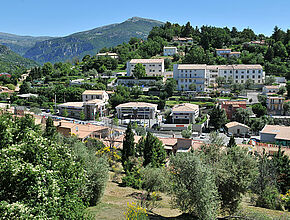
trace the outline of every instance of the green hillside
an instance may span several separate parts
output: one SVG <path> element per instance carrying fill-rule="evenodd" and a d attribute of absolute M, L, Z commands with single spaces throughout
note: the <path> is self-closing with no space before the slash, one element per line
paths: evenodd
<path fill-rule="evenodd" d="M 25 58 L 10 50 L 7 46 L 1 45 L 0 46 L 0 72 L 6 72 L 13 73 L 14 71 L 21 70 L 25 68 L 29 68 L 35 66 L 37 66 L 37 63 L 35 61 Z"/>
<path fill-rule="evenodd" d="M 101 48 L 115 46 L 124 42 L 128 42 L 132 37 L 136 37 L 144 39 L 146 38 L 153 27 L 162 25 L 163 23 L 158 21 L 134 17 L 123 22 L 118 24 L 114 24 L 97 28 L 87 31 L 77 33 L 64 37 L 56 38 L 35 43 L 37 44 L 25 53 L 24 57 L 32 59 L 40 63 L 51 62 L 63 61 L 77 57 L 82 57 L 87 54 L 93 55 L 97 53 Z"/>
<path fill-rule="evenodd" d="M 0 44 L 4 45 L 11 49 L 13 51 L 21 55 L 24 55 L 26 52 L 28 50 L 34 46 L 36 42 L 38 42 L 46 40 L 51 39 L 51 37 L 47 37 L 45 36 L 41 37 L 23 36 L 16 35 L 7 33 L 4 33 L 0 32 Z"/>

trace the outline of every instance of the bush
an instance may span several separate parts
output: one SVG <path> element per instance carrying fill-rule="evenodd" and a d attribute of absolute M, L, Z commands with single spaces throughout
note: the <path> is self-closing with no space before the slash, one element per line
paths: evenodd
<path fill-rule="evenodd" d="M 282 210 L 282 202 L 281 202 L 279 193 L 276 187 L 272 185 L 273 186 L 267 186 L 261 195 L 257 198 L 256 205 L 261 207 L 271 209 L 278 210 Z"/>
<path fill-rule="evenodd" d="M 145 220 L 149 219 L 147 214 L 146 209 L 141 207 L 135 203 L 131 203 L 133 204 L 128 204 L 127 209 L 125 215 L 125 219 L 128 220 Z"/>

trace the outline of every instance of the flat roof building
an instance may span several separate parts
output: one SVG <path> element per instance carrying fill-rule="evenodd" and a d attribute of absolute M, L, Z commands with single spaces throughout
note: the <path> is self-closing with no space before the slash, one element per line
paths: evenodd
<path fill-rule="evenodd" d="M 274 143 L 280 145 L 286 146 L 290 146 L 290 128 L 289 126 L 271 125 L 265 125 L 265 126 L 261 132 L 260 130 L 260 140 L 263 142 L 270 143 Z"/>
<path fill-rule="evenodd" d="M 141 64 L 145 67 L 145 71 L 147 76 L 163 76 L 165 71 L 164 64 L 164 60 L 162 59 L 132 59 L 132 60 L 127 62 L 127 76 L 131 76 L 133 75 L 133 71 L 135 67 L 136 64 Z"/>
<path fill-rule="evenodd" d="M 155 104 L 142 102 L 130 102 L 122 104 L 121 104 L 116 107 L 117 113 L 118 118 L 121 119 L 129 118 L 132 119 L 154 119 L 157 113 L 157 106 L 159 105 Z"/>

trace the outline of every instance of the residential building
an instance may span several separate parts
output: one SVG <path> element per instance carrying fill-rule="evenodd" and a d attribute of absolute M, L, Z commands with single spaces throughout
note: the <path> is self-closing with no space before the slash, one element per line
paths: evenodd
<path fill-rule="evenodd" d="M 107 52 L 105 53 L 99 53 L 95 56 L 98 57 L 110 57 L 114 59 L 118 59 L 118 54 L 116 53 Z"/>
<path fill-rule="evenodd" d="M 283 104 L 285 100 L 285 98 L 281 96 L 267 96 L 267 103 L 266 101 L 268 112 L 272 114 L 281 114 L 283 110 Z"/>
<path fill-rule="evenodd" d="M 217 56 L 221 56 L 225 58 L 234 57 L 240 57 L 241 52 L 232 52 L 231 49 L 216 49 L 215 51 Z"/>
<path fill-rule="evenodd" d="M 109 98 L 109 96 L 107 92 L 103 90 L 85 90 L 82 94 L 82 101 L 85 102 L 91 100 L 98 99 L 102 100 L 106 103 L 108 102 Z"/>
<path fill-rule="evenodd" d="M 277 94 L 279 91 L 279 86 L 275 86 L 271 85 L 272 86 L 264 86 L 262 90 L 262 94 L 266 95 L 267 94 L 272 93 L 273 94 Z"/>
<path fill-rule="evenodd" d="M 190 124 L 195 122 L 195 120 L 199 115 L 199 106 L 194 104 L 186 103 L 182 103 L 184 104 L 179 104 L 174 106 L 172 109 L 171 115 L 172 117 L 172 123 L 175 124 Z"/>
<path fill-rule="evenodd" d="M 275 77 L 275 83 L 280 84 L 285 84 L 286 82 L 286 78 L 284 77 Z"/>
<path fill-rule="evenodd" d="M 92 125 L 93 124 L 86 124 L 86 125 L 68 122 L 69 121 L 60 120 L 62 121 L 54 121 L 54 125 L 55 125 L 58 132 L 67 137 L 72 136 L 70 135 L 75 135 L 80 139 L 83 141 L 88 138 L 103 138 L 108 136 L 108 127 Z"/>
<path fill-rule="evenodd" d="M 173 67 L 173 78 L 178 81 L 177 82 L 178 86 L 178 90 L 186 91 L 190 90 L 190 86 L 191 84 L 195 84 L 196 85 L 196 89 L 194 89 L 198 92 L 203 92 L 205 88 L 206 76 L 206 64 L 174 64 Z"/>
<path fill-rule="evenodd" d="M 163 55 L 166 56 L 172 56 L 178 53 L 177 51 L 177 47 L 164 47 L 163 50 Z"/>
<path fill-rule="evenodd" d="M 156 85 L 156 84 L 160 79 L 161 83 L 162 81 L 161 77 L 159 80 L 157 77 L 146 77 L 137 79 L 133 77 L 118 77 L 117 79 L 117 83 L 118 85 L 133 86 L 139 85 L 140 86 L 152 86 Z"/>
<path fill-rule="evenodd" d="M 239 101 L 222 101 L 221 104 L 221 108 L 224 109 L 225 109 L 227 116 L 228 119 L 232 119 L 233 116 L 236 110 L 240 108 L 246 109 L 246 102 L 245 100 Z"/>
<path fill-rule="evenodd" d="M 237 122 L 233 121 L 235 122 L 230 122 L 225 125 L 227 129 L 228 133 L 230 133 L 235 136 L 238 135 L 245 135 L 249 133 L 250 129 L 247 125 Z"/>
<path fill-rule="evenodd" d="M 165 69 L 164 66 L 164 60 L 162 59 L 132 59 L 131 61 L 127 62 L 127 76 L 131 76 L 133 75 L 133 71 L 135 67 L 135 65 L 139 63 L 143 65 L 145 67 L 146 75 L 149 76 L 163 76 L 164 74 Z"/>
<path fill-rule="evenodd" d="M 265 126 L 261 132 L 260 130 L 260 138 L 261 142 L 272 143 L 285 146 L 290 146 L 290 128 L 289 126 L 271 125 L 265 125 Z"/>
<path fill-rule="evenodd" d="M 69 102 L 61 104 L 58 105 L 59 110 L 61 115 L 64 115 L 65 110 L 68 114 L 68 117 L 80 119 L 81 117 L 81 112 L 83 112 L 86 120 L 95 120 L 96 117 L 101 117 L 105 116 L 107 112 L 106 107 L 106 103 L 102 100 L 98 99 L 95 99 L 84 102 Z"/>
<path fill-rule="evenodd" d="M 193 42 L 193 38 L 189 37 L 179 37 L 175 36 L 174 38 L 173 36 L 173 42 L 177 43 L 182 44 L 192 43 Z"/>
<path fill-rule="evenodd" d="M 157 112 L 157 104 L 148 103 L 142 102 L 130 102 L 122 104 L 121 104 L 116 107 L 117 113 L 118 118 L 121 119 L 129 118 L 132 119 L 152 119 L 156 118 Z"/>
<path fill-rule="evenodd" d="M 196 92 L 204 92 L 206 87 L 213 86 L 216 84 L 216 77 L 223 77 L 227 80 L 232 79 L 234 83 L 244 84 L 249 78 L 256 84 L 264 84 L 265 74 L 261 65 L 246 65 L 242 64 L 236 65 L 217 65 L 195 64 L 173 64 L 173 78 L 177 80 L 178 84 L 178 90 L 183 90 L 187 91 L 190 90 L 189 85 L 192 84 L 196 84 Z"/>

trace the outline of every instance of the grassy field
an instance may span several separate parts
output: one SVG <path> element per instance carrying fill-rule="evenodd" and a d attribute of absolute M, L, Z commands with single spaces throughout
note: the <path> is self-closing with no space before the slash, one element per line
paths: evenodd
<path fill-rule="evenodd" d="M 125 215 L 126 209 L 128 203 L 137 202 L 136 196 L 143 192 L 140 190 L 136 190 L 129 187 L 122 187 L 117 183 L 109 181 L 106 188 L 105 193 L 100 204 L 96 205 L 98 206 L 88 208 L 87 211 L 98 220 L 118 220 L 125 219 Z M 276 219 L 282 220 L 286 220 L 290 219 L 290 213 L 266 209 L 252 206 L 245 200 L 242 204 L 242 213 L 248 213 L 252 218 L 250 219 L 269 220 Z M 153 213 L 149 213 L 150 219 L 165 220 L 171 220 L 176 219 L 180 220 L 185 218 L 182 214 L 178 209 L 171 208 L 170 201 L 170 197 L 166 195 L 161 193 L 162 199 L 159 203 L 159 205 L 157 208 L 153 209 Z"/>
<path fill-rule="evenodd" d="M 177 104 L 185 103 L 189 103 L 196 104 L 201 106 L 208 105 L 214 105 L 214 103 L 212 102 L 202 102 L 186 101 L 181 101 L 167 100 L 166 103 L 167 106 L 171 107 Z"/>

